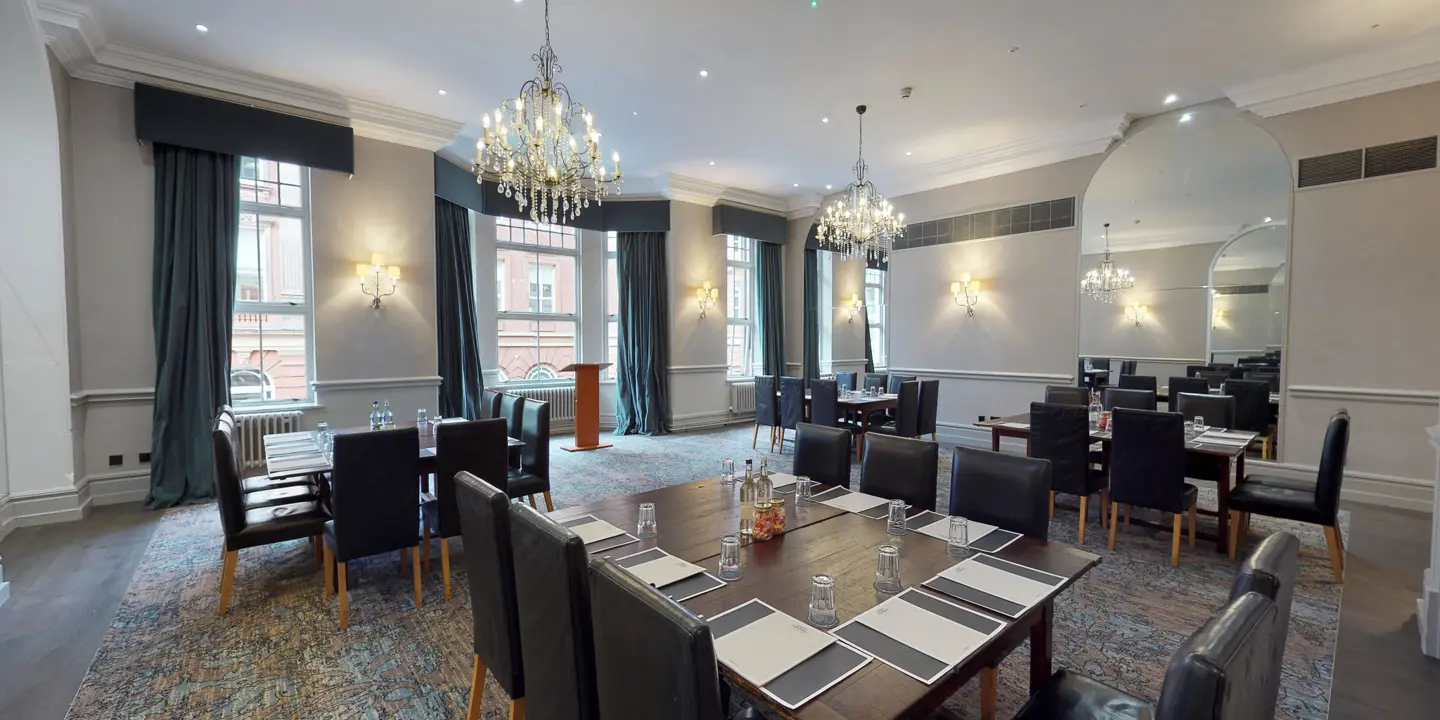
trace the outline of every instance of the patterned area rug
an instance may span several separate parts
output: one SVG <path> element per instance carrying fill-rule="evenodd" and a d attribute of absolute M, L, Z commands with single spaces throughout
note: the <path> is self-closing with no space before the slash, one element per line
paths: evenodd
<path fill-rule="evenodd" d="M 214 506 L 193 506 L 166 512 L 69 712 L 77 720 L 120 718 L 463 718 L 472 664 L 471 627 L 463 548 L 454 552 L 453 600 L 445 603 L 438 565 L 425 578 L 423 608 L 413 608 L 411 576 L 401 574 L 395 554 L 351 563 L 350 629 L 339 631 L 336 600 L 325 596 L 311 546 L 302 541 L 241 552 L 230 614 L 217 617 L 222 538 Z M 1194 550 L 1183 546 L 1179 569 L 1169 565 L 1169 533 L 1136 526 L 1108 552 L 1094 510 L 1083 549 L 1101 555 L 1102 564 L 1056 601 L 1055 666 L 1073 668 L 1143 698 L 1156 699 L 1171 653 L 1226 600 L 1235 567 L 1202 539 Z M 616 437 L 614 449 L 582 453 L 552 452 L 555 501 L 562 507 L 716 475 L 724 458 L 758 457 L 745 443 L 752 431 L 748 427 L 654 438 Z M 1316 527 L 1256 517 L 1248 547 L 1270 532 L 1286 529 L 1302 538 L 1301 567 L 1285 660 L 1279 718 L 1326 718 L 1342 588 L 1332 583 L 1323 536 Z M 1000 717 L 1011 717 L 1027 698 L 1028 650 L 1022 646 L 1000 667 Z M 972 682 L 946 704 L 948 714 L 979 718 L 978 684 Z M 487 684 L 483 718 L 505 718 L 509 700 L 491 678 Z M 1059 510 L 1050 530 L 1052 541 L 1075 544 L 1075 511 Z M 941 451 L 939 508 L 948 503 L 949 447 Z M 789 469 L 789 454 L 769 456 L 775 469 Z M 1202 491 L 1202 506 L 1213 506 L 1213 491 Z"/>

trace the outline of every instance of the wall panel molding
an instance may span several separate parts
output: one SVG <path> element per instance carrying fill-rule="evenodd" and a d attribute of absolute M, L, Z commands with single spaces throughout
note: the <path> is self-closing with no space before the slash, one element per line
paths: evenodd
<path fill-rule="evenodd" d="M 1287 390 L 1289 396 L 1299 399 L 1319 399 L 1388 404 L 1432 406 L 1440 405 L 1440 391 L 1431 390 L 1363 388 L 1341 386 L 1291 385 Z"/>
<path fill-rule="evenodd" d="M 1027 373 L 996 371 L 962 370 L 890 367 L 889 372 L 893 374 L 904 374 L 949 379 L 1014 382 L 1042 384 L 1067 383 L 1074 382 L 1074 376 L 1069 374 Z"/>
<path fill-rule="evenodd" d="M 71 394 L 70 398 L 72 407 L 82 406 L 92 404 L 143 404 L 154 403 L 154 388 L 108 389 L 84 390 Z"/>
<path fill-rule="evenodd" d="M 719 365 L 688 365 L 668 366 L 667 369 L 673 375 L 698 374 L 721 373 L 728 371 L 728 365 L 721 364 Z"/>

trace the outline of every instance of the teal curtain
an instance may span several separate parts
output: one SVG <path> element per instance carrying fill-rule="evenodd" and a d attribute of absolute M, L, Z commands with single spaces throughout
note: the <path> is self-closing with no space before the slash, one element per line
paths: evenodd
<path fill-rule="evenodd" d="M 466 208 L 436 196 L 435 203 L 436 246 L 436 293 L 438 373 L 442 379 L 439 398 L 439 411 L 445 417 L 481 418 L 480 406 L 483 384 L 478 347 L 469 215 Z"/>
<path fill-rule="evenodd" d="M 864 338 L 865 372 L 875 372 L 873 352 L 868 322 L 868 314 L 869 308 L 862 306 L 860 313 L 860 317 L 862 324 L 862 330 Z"/>
<path fill-rule="evenodd" d="M 670 410 L 668 396 L 669 330 L 669 290 L 666 267 L 665 232 L 619 232 L 617 236 L 618 319 L 616 435 L 634 434 L 655 435 L 669 434 Z"/>
<path fill-rule="evenodd" d="M 145 505 L 153 510 L 215 498 L 213 447 L 210 433 L 215 414 L 229 401 L 230 337 L 234 303 L 239 214 L 239 167 L 236 156 L 153 143 L 155 193 L 152 307 L 156 363 L 155 398 L 152 424 L 151 481 Z"/>
<path fill-rule="evenodd" d="M 820 341 L 819 318 L 820 309 L 819 294 L 819 265 L 818 250 L 807 248 L 804 252 L 804 302 L 805 310 L 803 327 L 804 339 L 803 376 L 807 383 L 820 377 L 819 352 Z"/>
<path fill-rule="evenodd" d="M 782 244 L 755 241 L 757 255 L 759 336 L 762 361 L 763 374 L 781 376 L 786 372 L 783 345 L 783 278 L 781 261 L 783 248 Z"/>

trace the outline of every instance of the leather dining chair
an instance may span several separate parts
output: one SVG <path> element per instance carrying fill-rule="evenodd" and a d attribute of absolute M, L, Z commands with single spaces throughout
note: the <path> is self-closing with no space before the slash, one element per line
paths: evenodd
<path fill-rule="evenodd" d="M 508 437 L 519 440 L 521 439 L 523 412 L 523 408 L 526 402 L 526 397 L 506 393 L 500 396 L 499 415 L 506 423 Z M 508 449 L 508 467 L 512 469 L 521 469 L 521 448 L 517 447 Z"/>
<path fill-rule="evenodd" d="M 1138 361 L 1132 360 L 1123 360 L 1121 363 L 1120 375 L 1134 375 L 1138 366 Z"/>
<path fill-rule="evenodd" d="M 1113 387 L 1106 387 L 1103 394 L 1103 405 L 1105 410 L 1112 410 L 1116 408 L 1122 408 L 1146 410 L 1156 410 L 1156 395 L 1154 391 L 1136 389 L 1132 390 Z"/>
<path fill-rule="evenodd" d="M 318 542 L 329 516 L 317 501 L 308 501 L 262 508 L 246 508 L 236 460 L 232 425 L 218 417 L 212 428 L 212 434 L 217 502 L 223 534 L 221 578 L 218 614 L 223 617 L 228 610 L 240 550 L 306 538 L 319 550 Z"/>
<path fill-rule="evenodd" d="M 482 417 L 476 419 L 491 419 L 502 418 L 500 409 L 501 393 L 490 390 L 482 391 L 481 413 Z"/>
<path fill-rule="evenodd" d="M 889 499 L 903 499 L 915 509 L 935 510 L 937 488 L 938 444 L 934 442 L 877 434 L 866 440 L 863 454 L 859 492 Z"/>
<path fill-rule="evenodd" d="M 285 504 L 292 502 L 304 502 L 318 499 L 319 490 L 313 476 L 295 476 L 283 478 L 271 478 L 265 474 L 240 479 L 240 485 L 245 496 L 244 503 L 247 507 L 261 507 Z M 232 406 L 225 404 L 220 407 L 215 421 L 228 429 L 232 441 L 236 432 L 237 418 Z M 284 493 L 268 493 L 283 488 L 300 488 Z M 318 496 L 315 498 L 306 497 L 311 495 Z"/>
<path fill-rule="evenodd" d="M 1283 667 L 1295 583 L 1298 572 L 1299 539 L 1292 533 L 1281 531 L 1263 540 L 1244 562 L 1234 578 L 1229 600 L 1234 601 L 1250 592 L 1257 592 L 1274 602 L 1277 611 L 1271 625 L 1271 659 L 1268 667 L 1278 669 Z M 1266 675 L 1263 696 L 1273 699 L 1263 718 L 1275 718 L 1282 674 L 1275 672 Z"/>
<path fill-rule="evenodd" d="M 780 387 L 780 419 L 778 448 L 783 454 L 785 438 L 785 431 L 795 429 L 798 424 L 805 421 L 805 382 L 803 378 L 793 377 L 781 377 L 779 381 Z"/>
<path fill-rule="evenodd" d="M 1200 377 L 1200 373 L 1210 371 L 1212 368 L 1208 365 L 1186 365 L 1185 377 L 1192 378 Z"/>
<path fill-rule="evenodd" d="M 509 504 L 520 648 L 526 689 L 527 715 L 536 720 L 599 720 L 588 573 L 588 557 L 581 537 L 520 502 Z"/>
<path fill-rule="evenodd" d="M 1246 373 L 1244 379 L 1251 380 L 1263 381 L 1268 384 L 1270 392 L 1274 393 L 1279 391 L 1279 376 L 1278 372 L 1261 371 L 1251 371 Z"/>
<path fill-rule="evenodd" d="M 1039 540 L 1048 540 L 1049 520 L 1047 508 L 1051 487 L 1051 463 L 1047 460 L 956 446 L 953 452 L 949 514 L 976 520 Z"/>
<path fill-rule="evenodd" d="M 1157 378 L 1153 376 L 1129 374 L 1122 374 L 1119 378 L 1118 383 L 1118 387 L 1122 389 L 1133 390 L 1147 390 L 1153 393 L 1157 391 Z"/>
<path fill-rule="evenodd" d="M 810 423 L 830 427 L 838 427 L 840 423 L 840 412 L 837 383 L 833 380 L 818 379 L 810 381 Z"/>
<path fill-rule="evenodd" d="M 1128 532 L 1130 510 L 1133 505 L 1174 514 L 1171 564 L 1178 567 L 1183 514 L 1189 513 L 1190 547 L 1194 548 L 1198 489 L 1186 481 L 1186 459 L 1184 421 L 1181 414 L 1121 408 L 1115 411 L 1111 420 L 1113 432 L 1110 473 L 1110 528 L 1109 547 L 1113 552 L 1120 504 L 1126 505 L 1126 528 Z"/>
<path fill-rule="evenodd" d="M 1172 410 L 1175 408 L 1177 396 L 1182 393 L 1188 393 L 1204 395 L 1209 393 L 1209 385 L 1203 378 L 1193 377 L 1169 377 L 1168 382 L 1168 401 Z"/>
<path fill-rule="evenodd" d="M 1249 476 L 1229 493 L 1231 540 L 1229 544 L 1232 560 L 1238 544 L 1243 543 L 1248 531 L 1249 515 L 1255 514 L 1323 526 L 1332 565 L 1332 577 L 1337 584 L 1343 582 L 1345 548 L 1338 524 L 1338 507 L 1348 446 L 1350 417 L 1344 409 L 1333 415 L 1328 425 L 1314 488 L 1303 488 L 1261 475 Z"/>
<path fill-rule="evenodd" d="M 806 423 L 802 423 L 797 426 L 792 475 L 809 477 L 814 482 L 850 488 L 851 461 L 850 456 L 851 434 L 849 430 Z"/>
<path fill-rule="evenodd" d="M 477 720 L 482 709 L 487 669 L 511 699 L 509 717 L 513 720 L 525 718 L 526 688 L 519 623 L 519 611 L 509 508 L 510 498 L 504 491 L 463 470 L 455 478 L 471 601 L 474 665 L 466 719 Z"/>
<path fill-rule="evenodd" d="M 536 507 L 535 494 L 542 494 L 549 513 L 554 511 L 550 480 L 550 403 L 530 400 L 525 405 L 522 415 L 521 430 L 521 439 L 524 444 L 521 448 L 522 468 L 518 470 L 510 470 L 505 491 L 511 497 L 517 499 L 526 497 L 532 508 Z"/>
<path fill-rule="evenodd" d="M 1188 420 L 1198 416 L 1203 417 L 1206 426 L 1229 429 L 1235 428 L 1236 412 L 1234 396 L 1191 393 L 1181 393 L 1177 396 L 1172 394 L 1171 398 L 1177 402 L 1175 409 L 1182 417 Z"/>
<path fill-rule="evenodd" d="M 1049 518 L 1054 516 L 1056 493 L 1073 494 L 1079 497 L 1077 540 L 1079 544 L 1084 544 L 1088 517 L 1088 499 L 1091 494 L 1100 493 L 1100 514 L 1102 530 L 1106 526 L 1109 503 L 1108 478 L 1104 471 L 1094 468 L 1090 461 L 1088 412 L 1086 408 L 1063 405 L 1032 403 L 1030 407 L 1030 436 L 1028 446 L 1028 457 L 1046 460 L 1050 463 Z"/>
<path fill-rule="evenodd" d="M 936 441 L 938 414 L 938 396 L 939 380 L 931 380 L 920 381 L 920 404 L 917 436 L 929 435 L 931 441 Z"/>
<path fill-rule="evenodd" d="M 420 498 L 418 484 L 413 480 L 420 475 L 418 428 L 410 428 L 338 435 L 334 438 L 333 459 L 333 485 L 330 499 L 333 519 L 325 525 L 324 538 L 327 591 L 339 592 L 339 627 L 348 628 L 347 563 L 352 560 L 399 550 L 402 573 L 408 552 L 413 567 L 415 607 L 422 606 L 421 570 L 416 512 Z"/>
<path fill-rule="evenodd" d="M 1090 402 L 1091 392 L 1087 387 L 1069 386 L 1047 386 L 1045 393 L 1045 403 L 1088 407 Z"/>
<path fill-rule="evenodd" d="M 773 453 L 778 428 L 780 423 L 779 412 L 779 401 L 777 395 L 776 376 L 759 375 L 754 377 L 755 393 L 755 426 L 752 441 L 752 450 L 758 441 L 758 431 L 761 426 L 766 426 L 770 428 L 770 448 Z"/>
<path fill-rule="evenodd" d="M 1230 367 L 1227 371 L 1228 379 L 1243 379 L 1250 369 L 1244 366 L 1237 366 L 1239 365 Z"/>
<path fill-rule="evenodd" d="M 897 391 L 899 395 L 895 418 L 892 422 L 870 428 L 871 434 L 882 434 L 908 438 L 915 438 L 919 436 L 920 405 L 920 383 L 916 381 L 908 381 L 901 384 Z"/>
<path fill-rule="evenodd" d="M 889 394 L 896 395 L 900 394 L 904 383 L 909 382 L 918 382 L 918 376 L 908 375 L 890 374 L 886 391 Z M 884 413 L 885 417 L 892 423 L 896 421 L 899 415 L 899 408 L 889 408 Z"/>
<path fill-rule="evenodd" d="M 835 372 L 834 377 L 838 390 L 847 390 L 852 391 L 856 390 L 857 374 L 854 372 Z"/>
<path fill-rule="evenodd" d="M 1215 371 L 1203 371 L 1196 376 L 1205 380 L 1209 389 L 1213 390 L 1218 389 L 1225 383 L 1229 376 L 1228 371 L 1222 370 Z"/>
<path fill-rule="evenodd" d="M 884 391 L 888 386 L 888 376 L 883 373 L 865 373 L 864 378 L 864 389 L 869 389 L 873 388 Z"/>
<path fill-rule="evenodd" d="M 430 546 L 432 537 L 439 537 L 445 601 L 451 599 L 451 583 L 449 539 L 460 535 L 461 529 L 454 476 L 463 471 L 500 483 L 507 475 L 507 441 L 505 423 L 501 418 L 458 423 L 442 423 L 436 426 L 436 466 L 435 497 L 422 503 L 421 508 L 423 520 L 422 541 L 424 571 L 430 572 Z"/>
<path fill-rule="evenodd" d="M 1235 408 L 1234 429 L 1259 433 L 1262 443 L 1262 458 L 1269 458 L 1272 436 L 1271 409 L 1269 383 L 1263 381 L 1228 379 L 1225 388 L 1226 394 L 1234 398 Z"/>

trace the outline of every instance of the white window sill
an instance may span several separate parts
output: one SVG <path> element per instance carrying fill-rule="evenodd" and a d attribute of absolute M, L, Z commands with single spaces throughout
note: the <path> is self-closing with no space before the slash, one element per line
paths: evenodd
<path fill-rule="evenodd" d="M 237 416 L 277 412 L 323 410 L 325 405 L 312 401 L 305 402 L 277 403 L 242 405 L 232 405 L 232 408 Z"/>
<path fill-rule="evenodd" d="M 573 387 L 576 382 L 572 379 L 556 379 L 554 380 L 512 381 L 501 382 L 489 387 L 496 388 L 521 390 L 522 389 L 532 389 L 555 388 Z"/>

